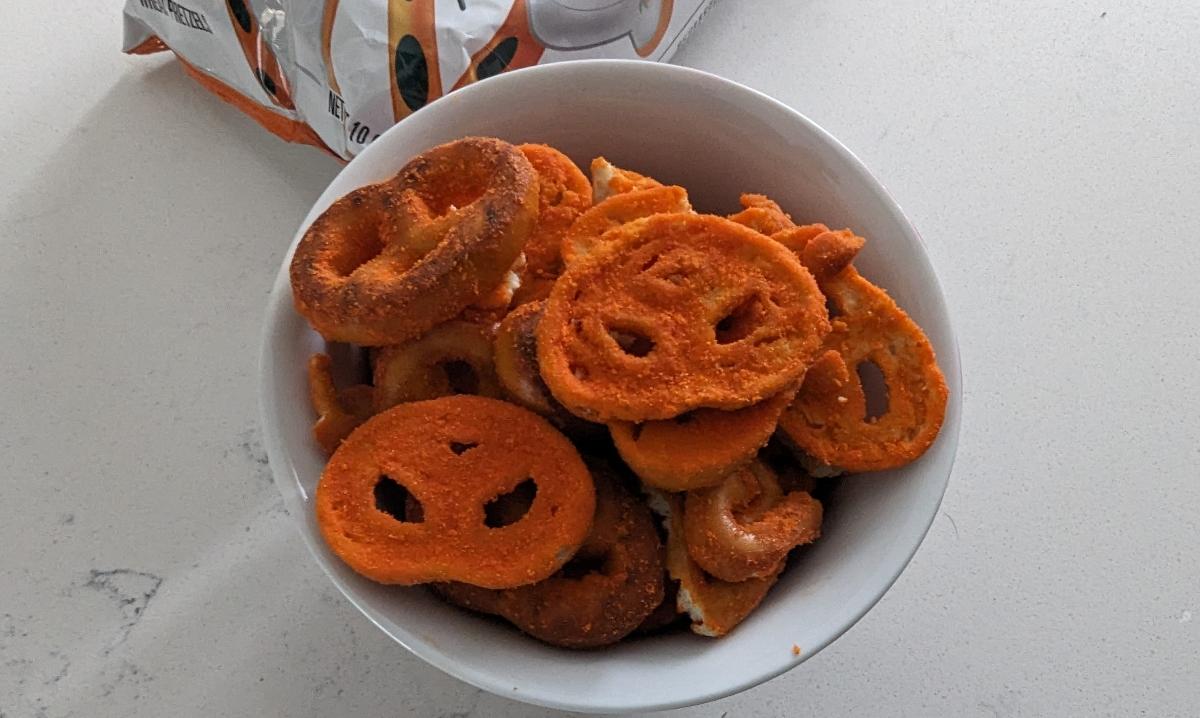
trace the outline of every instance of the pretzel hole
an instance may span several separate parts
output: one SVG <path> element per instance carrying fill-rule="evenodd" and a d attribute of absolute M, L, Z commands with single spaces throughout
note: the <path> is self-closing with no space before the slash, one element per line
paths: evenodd
<path fill-rule="evenodd" d="M 829 318 L 833 318 L 844 315 L 844 313 L 838 305 L 829 294 L 825 294 L 825 304 Z"/>
<path fill-rule="evenodd" d="M 449 447 L 454 454 L 461 456 L 466 452 L 478 446 L 478 442 L 450 442 Z"/>
<path fill-rule="evenodd" d="M 435 172 L 439 175 L 436 179 L 431 177 L 426 185 L 435 189 L 429 192 L 422 192 L 420 196 L 434 217 L 442 217 L 472 204 L 483 197 L 487 190 L 488 178 L 472 172 L 465 173 L 448 166 L 439 166 Z"/>
<path fill-rule="evenodd" d="M 731 507 L 730 515 L 736 523 L 745 526 L 749 526 L 762 520 L 773 507 L 775 503 L 759 493 L 752 498 L 737 506 Z"/>
<path fill-rule="evenodd" d="M 886 379 L 880 367 L 871 360 L 859 362 L 856 369 L 865 399 L 865 413 L 864 420 L 869 423 L 873 422 L 887 413 L 889 409 L 889 395 Z"/>
<path fill-rule="evenodd" d="M 334 366 L 340 366 L 344 364 L 349 367 L 352 377 L 348 384 L 359 384 L 370 386 L 374 383 L 371 355 L 369 349 L 346 344 L 328 346 L 330 355 L 334 358 Z M 344 360 L 338 359 L 339 355 L 346 355 Z"/>
<path fill-rule="evenodd" d="M 698 268 L 693 260 L 688 257 L 677 252 L 668 252 L 664 254 L 653 253 L 643 264 L 642 271 L 657 280 L 679 286 L 686 284 L 693 271 Z"/>
<path fill-rule="evenodd" d="M 463 360 L 454 359 L 437 363 L 437 367 L 445 373 L 450 391 L 454 394 L 478 394 L 480 381 L 478 373 L 473 365 Z"/>
<path fill-rule="evenodd" d="M 405 523 L 419 523 L 423 521 L 423 508 L 419 500 L 409 492 L 407 488 L 386 475 L 380 475 L 376 482 L 373 492 L 376 509 L 388 515 L 397 521 Z"/>
<path fill-rule="evenodd" d="M 523 518 L 529 511 L 536 497 L 537 491 L 537 484 L 531 479 L 526 479 L 508 492 L 493 499 L 484 506 L 485 525 L 491 528 L 500 528 L 514 524 Z"/>
<path fill-rule="evenodd" d="M 655 341 L 638 330 L 610 327 L 607 332 L 625 354 L 638 358 L 645 358 L 655 347 Z"/>
<path fill-rule="evenodd" d="M 714 328 L 717 344 L 727 344 L 737 342 L 749 336 L 762 324 L 766 314 L 766 310 L 761 299 L 756 295 L 744 300 L 736 306 L 724 317 L 715 323 Z"/>
<path fill-rule="evenodd" d="M 571 579 L 579 579 L 591 574 L 604 573 L 608 558 L 607 553 L 587 553 L 579 552 L 559 570 L 561 577 Z"/>
<path fill-rule="evenodd" d="M 380 235 L 382 228 L 375 226 L 353 236 L 340 243 L 338 250 L 330 257 L 330 267 L 338 277 L 347 277 L 354 273 L 357 269 L 379 256 L 383 251 L 385 243 Z"/>

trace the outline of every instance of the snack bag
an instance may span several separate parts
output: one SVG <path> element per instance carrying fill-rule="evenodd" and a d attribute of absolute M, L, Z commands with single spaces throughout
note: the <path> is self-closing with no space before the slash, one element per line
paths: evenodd
<path fill-rule="evenodd" d="M 450 91 L 508 70 L 567 59 L 624 58 L 663 61 L 670 57 L 713 0 L 180 0 L 126 0 L 124 51 L 135 55 L 172 50 L 192 77 L 284 139 L 318 146 L 349 160 L 387 128 Z"/>

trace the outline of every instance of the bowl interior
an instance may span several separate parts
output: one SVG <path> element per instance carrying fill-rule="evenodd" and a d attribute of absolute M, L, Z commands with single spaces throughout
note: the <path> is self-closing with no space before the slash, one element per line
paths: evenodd
<path fill-rule="evenodd" d="M 774 198 L 798 220 L 850 227 L 869 239 L 858 265 L 864 274 L 887 289 L 928 333 L 950 384 L 951 402 L 942 436 L 921 460 L 901 470 L 842 479 L 831 500 L 824 535 L 784 576 L 759 609 L 730 636 L 716 641 L 685 634 L 626 642 L 603 651 L 571 652 L 546 647 L 501 625 L 444 605 L 423 590 L 379 586 L 355 575 L 322 544 L 309 502 L 325 461 L 310 439 L 311 414 L 305 380 L 305 360 L 325 344 L 291 308 L 286 261 L 270 299 L 263 358 L 263 417 L 269 455 L 279 487 L 311 550 L 338 587 L 379 627 L 427 661 L 464 680 L 504 696 L 559 708 L 587 711 L 619 711 L 662 708 L 702 702 L 752 686 L 805 660 L 846 630 L 882 596 L 912 556 L 932 521 L 945 489 L 957 441 L 960 387 L 957 349 L 939 285 L 919 239 L 894 203 L 852 155 L 805 118 L 763 95 L 704 73 L 658 64 L 597 61 L 545 66 L 503 75 L 448 96 L 389 131 L 343 170 L 316 204 L 300 232 L 331 202 L 354 188 L 391 176 L 412 156 L 433 145 L 472 134 L 497 136 L 514 142 L 546 142 L 567 153 L 583 166 L 600 153 L 620 165 L 687 187 L 697 209 L 724 213 L 736 210 L 739 192 L 762 192 Z"/>

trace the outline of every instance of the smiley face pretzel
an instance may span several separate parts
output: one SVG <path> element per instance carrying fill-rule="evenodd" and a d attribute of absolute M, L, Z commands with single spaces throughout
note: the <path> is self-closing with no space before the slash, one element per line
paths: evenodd
<path fill-rule="evenodd" d="M 295 308 L 328 340 L 380 347 L 407 341 L 454 317 L 498 287 L 519 256 L 537 220 L 538 179 L 531 165 L 518 148 L 497 139 L 468 138 L 431 149 L 410 161 L 392 181 L 358 189 L 336 202 L 310 226 L 298 245 L 289 269 Z"/>
<path fill-rule="evenodd" d="M 776 394 L 800 378 L 829 329 L 824 299 L 811 275 L 787 249 L 762 234 L 717 216 L 680 213 L 655 215 L 612 230 L 617 235 L 593 256 L 570 265 L 555 285 L 538 328 L 538 356 L 543 378 L 556 398 L 575 414 L 593 421 L 668 419 L 697 408 L 739 409 Z"/>
<path fill-rule="evenodd" d="M 590 473 L 569 441 L 538 416 L 516 406 L 486 398 L 463 395 L 400 405 L 376 416 L 355 430 L 331 457 L 318 485 L 315 498 L 317 521 L 328 546 L 355 571 L 379 583 L 409 585 L 437 581 L 459 581 L 488 588 L 509 588 L 542 581 L 563 566 L 576 552 L 590 531 L 595 505 L 595 491 Z M 515 522 L 495 527 L 488 525 L 487 506 L 531 481 L 536 491 L 526 513 Z M 403 509 L 408 497 L 420 504 L 419 518 Z"/>
<path fill-rule="evenodd" d="M 946 384 L 929 340 L 919 326 L 883 290 L 862 277 L 852 265 L 821 286 L 839 312 L 823 352 L 808 371 L 795 401 L 781 417 L 780 428 L 798 447 L 820 464 L 852 472 L 875 471 L 900 467 L 920 457 L 935 441 L 944 420 L 948 397 Z M 868 363 L 876 365 L 886 385 L 887 408 L 880 416 L 869 415 L 859 367 Z"/>

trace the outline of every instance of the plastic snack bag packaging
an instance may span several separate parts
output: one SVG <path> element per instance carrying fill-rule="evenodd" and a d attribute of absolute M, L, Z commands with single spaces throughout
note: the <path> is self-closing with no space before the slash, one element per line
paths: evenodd
<path fill-rule="evenodd" d="M 125 0 L 124 51 L 137 55 L 172 50 L 190 76 L 285 140 L 312 144 L 348 160 L 387 128 L 440 97 L 467 84 L 507 71 L 542 63 L 585 58 L 668 60 L 713 0 L 181 0 Z"/>

